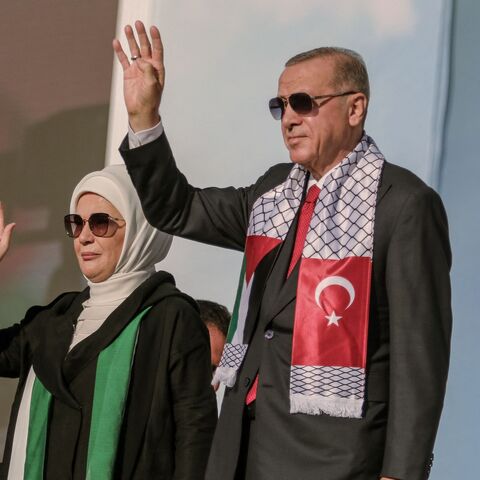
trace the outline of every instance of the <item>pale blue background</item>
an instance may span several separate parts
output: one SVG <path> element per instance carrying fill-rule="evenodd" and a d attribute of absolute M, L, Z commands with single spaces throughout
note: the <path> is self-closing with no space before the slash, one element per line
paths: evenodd
<path fill-rule="evenodd" d="M 477 284 L 480 267 L 480 257 L 478 253 L 480 230 L 480 161 L 479 148 L 480 124 L 478 118 L 480 107 L 479 85 L 480 81 L 480 65 L 478 51 L 480 32 L 478 25 L 480 17 L 480 3 L 476 0 L 462 0 L 455 3 L 452 43 L 450 94 L 446 118 L 443 154 L 439 174 L 441 194 L 445 202 L 450 222 L 452 247 L 454 252 L 454 265 L 452 274 L 453 288 L 454 329 L 450 378 L 443 419 L 437 442 L 435 479 L 447 480 L 461 478 L 480 478 L 478 463 L 480 455 L 480 414 L 479 343 L 480 333 L 478 309 L 479 289 Z"/>

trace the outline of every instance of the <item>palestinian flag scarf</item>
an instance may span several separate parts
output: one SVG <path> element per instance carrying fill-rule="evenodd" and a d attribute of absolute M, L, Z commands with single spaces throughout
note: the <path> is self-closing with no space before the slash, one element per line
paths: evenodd
<path fill-rule="evenodd" d="M 86 480 L 113 480 L 114 470 L 118 441 L 129 388 L 131 369 L 134 357 L 140 323 L 142 319 L 151 307 L 147 307 L 134 318 L 122 331 L 118 337 L 99 354 L 96 369 L 93 404 L 88 447 L 86 475 Z M 28 431 L 23 429 L 18 433 L 26 438 L 14 438 L 14 445 L 21 446 L 13 449 L 8 476 L 8 480 L 21 478 L 25 480 L 42 480 L 44 475 L 44 465 L 48 428 L 48 421 L 52 396 L 35 374 L 32 366 L 22 400 L 27 403 L 28 421 Z"/>
<path fill-rule="evenodd" d="M 290 379 L 290 413 L 318 414 L 325 413 L 333 416 L 361 418 L 365 387 L 365 374 L 372 264 L 374 224 L 378 185 L 384 161 L 383 156 L 372 139 L 365 134 L 353 151 L 336 167 L 327 174 L 314 208 L 300 262 L 295 311 Z M 230 387 L 234 385 L 248 347 L 248 339 L 244 337 L 250 294 L 257 266 L 268 253 L 284 240 L 301 205 L 308 176 L 306 169 L 296 164 L 285 181 L 257 199 L 250 214 L 244 257 L 232 319 L 220 364 L 215 373 L 214 382 L 221 382 Z"/>

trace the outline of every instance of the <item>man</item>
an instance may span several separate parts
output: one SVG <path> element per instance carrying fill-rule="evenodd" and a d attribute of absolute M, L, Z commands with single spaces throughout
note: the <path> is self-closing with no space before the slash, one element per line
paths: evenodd
<path fill-rule="evenodd" d="M 231 317 L 228 309 L 224 306 L 212 301 L 206 300 L 197 300 L 197 303 L 200 309 L 200 315 L 202 320 L 208 328 L 210 340 L 212 372 L 214 372 L 219 365 L 226 338 Z"/>
<path fill-rule="evenodd" d="M 386 162 L 372 139 L 363 132 L 369 97 L 368 75 L 362 59 L 353 51 L 326 47 L 306 52 L 289 60 L 279 79 L 278 96 L 269 102 L 271 114 L 281 121 L 281 130 L 292 164 L 275 165 L 253 185 L 246 188 L 194 189 L 178 170 L 157 113 L 164 84 L 163 48 L 157 28 L 150 28 L 151 44 L 142 24 L 137 22 L 138 45 L 131 27 L 125 27 L 131 55 L 130 62 L 116 39 L 113 45 L 124 71 L 124 90 L 130 125 L 129 135 L 120 149 L 150 222 L 162 230 L 191 239 L 246 252 L 236 304 L 224 352 L 215 377 L 228 385 L 207 468 L 206 479 L 301 480 L 422 480 L 427 478 L 443 400 L 448 366 L 451 325 L 449 270 L 451 260 L 445 212 L 438 195 L 410 172 Z"/>

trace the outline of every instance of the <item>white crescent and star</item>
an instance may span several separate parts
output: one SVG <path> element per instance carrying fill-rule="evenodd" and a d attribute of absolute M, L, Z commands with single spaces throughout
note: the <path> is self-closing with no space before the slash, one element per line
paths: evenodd
<path fill-rule="evenodd" d="M 355 299 L 355 290 L 351 282 L 345 278 L 340 276 L 331 276 L 322 280 L 317 286 L 315 292 L 315 300 L 318 306 L 322 308 L 320 301 L 320 296 L 324 289 L 330 286 L 339 286 L 345 289 L 349 295 L 349 302 L 345 310 L 351 306 Z M 337 315 L 335 311 L 331 311 L 333 312 L 329 315 L 324 316 L 328 321 L 327 326 L 334 325 L 338 327 L 339 325 L 339 320 L 343 317 Z"/>

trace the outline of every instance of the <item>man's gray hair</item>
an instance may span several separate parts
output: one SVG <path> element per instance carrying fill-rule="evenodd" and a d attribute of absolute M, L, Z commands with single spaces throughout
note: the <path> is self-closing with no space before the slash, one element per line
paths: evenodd
<path fill-rule="evenodd" d="M 332 87 L 352 89 L 364 93 L 368 100 L 370 96 L 369 80 L 366 65 L 361 55 L 352 50 L 338 47 L 321 47 L 300 53 L 294 56 L 287 61 L 285 65 L 286 67 L 294 65 L 304 61 L 319 57 L 320 58 L 332 58 L 335 62 L 336 67 L 334 77 L 332 81 Z"/>

